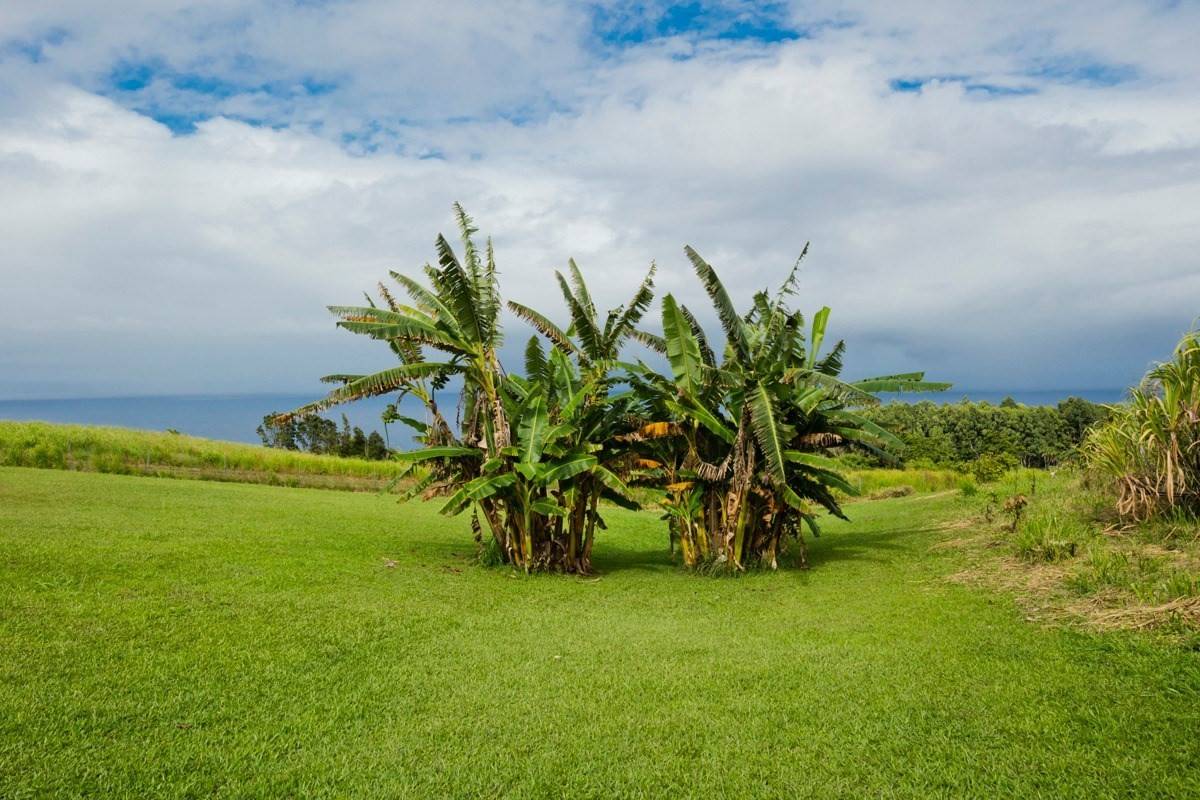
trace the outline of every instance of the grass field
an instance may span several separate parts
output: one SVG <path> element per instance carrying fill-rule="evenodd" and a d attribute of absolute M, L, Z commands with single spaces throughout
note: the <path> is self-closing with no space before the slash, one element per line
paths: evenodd
<path fill-rule="evenodd" d="M 847 481 L 859 492 L 858 497 L 872 499 L 872 495 L 885 495 L 896 491 L 922 493 L 936 492 L 956 488 L 964 482 L 973 482 L 961 473 L 947 469 L 875 469 L 850 470 L 846 472 Z"/>
<path fill-rule="evenodd" d="M 962 566 L 963 554 L 936 544 L 957 533 L 945 526 L 974 501 L 950 493 L 855 503 L 851 523 L 830 524 L 811 548 L 812 569 L 723 579 L 686 575 L 669 562 L 655 515 L 615 511 L 595 553 L 599 578 L 527 577 L 472 565 L 464 520 L 441 518 L 433 505 L 400 506 L 383 495 L 0 467 L 0 797 L 351 797 L 431 796 L 634 797 L 1200 797 L 1200 653 L 1135 634 L 1089 632 L 1031 624 L 1008 596 L 946 580 Z"/>
<path fill-rule="evenodd" d="M 354 490 L 374 490 L 385 486 L 403 471 L 403 465 L 393 462 L 304 453 L 170 433 L 114 427 L 0 420 L 0 466 L 17 466 L 239 482 Z"/>

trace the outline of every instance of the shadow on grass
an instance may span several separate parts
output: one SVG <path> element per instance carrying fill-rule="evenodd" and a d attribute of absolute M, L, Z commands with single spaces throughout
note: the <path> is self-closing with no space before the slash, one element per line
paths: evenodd
<path fill-rule="evenodd" d="M 664 544 L 660 543 L 634 547 L 619 545 L 607 545 L 599 541 L 593 554 L 593 567 L 597 573 L 608 574 L 625 571 L 660 572 L 676 569 L 679 564 L 669 552 Z"/>
<path fill-rule="evenodd" d="M 665 543 L 654 542 L 627 544 L 599 540 L 594 548 L 592 561 L 594 574 L 599 575 L 630 571 L 651 572 L 663 572 L 677 568 L 677 563 L 668 552 Z M 506 572 L 513 569 L 508 565 L 480 566 L 476 556 L 476 545 L 471 541 L 454 542 L 446 540 L 410 540 L 394 540 L 391 548 L 380 555 L 385 559 L 398 559 L 410 564 L 460 568 L 469 566 Z"/>
<path fill-rule="evenodd" d="M 854 561 L 887 564 L 906 559 L 913 550 L 916 539 L 937 530 L 933 527 L 912 526 L 885 530 L 827 532 L 817 539 L 806 537 L 808 548 L 808 570 L 797 568 L 791 553 L 780 560 L 780 571 L 809 572 L 837 562 Z M 678 554 L 671 555 L 665 546 L 647 543 L 644 547 L 626 546 L 599 542 L 592 561 L 597 573 L 614 573 L 626 571 L 658 572 L 681 570 Z"/>
<path fill-rule="evenodd" d="M 860 562 L 880 564 L 890 564 L 913 556 L 918 538 L 935 532 L 936 526 L 910 526 L 879 530 L 828 530 L 820 538 L 806 537 L 808 552 L 808 567 L 805 571 L 797 567 L 791 553 L 780 559 L 780 571 L 810 572 L 838 562 Z M 653 541 L 635 542 L 598 540 L 593 555 L 593 568 L 596 575 L 615 574 L 625 572 L 657 573 L 682 571 L 678 552 L 671 554 L 664 542 L 656 537 Z M 408 542 L 398 549 L 402 554 L 421 563 L 466 566 L 475 563 L 473 542 L 425 541 Z"/>
<path fill-rule="evenodd" d="M 915 537 L 933 532 L 936 528 L 918 526 L 863 532 L 826 532 L 820 538 L 808 538 L 808 560 L 810 569 L 818 569 L 825 564 L 843 561 L 865 561 L 877 563 L 891 563 L 897 560 L 898 555 L 912 551 L 911 540 Z"/>

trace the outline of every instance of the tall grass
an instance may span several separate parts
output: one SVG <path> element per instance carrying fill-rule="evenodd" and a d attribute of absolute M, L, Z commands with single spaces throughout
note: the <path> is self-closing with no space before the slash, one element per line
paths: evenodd
<path fill-rule="evenodd" d="M 857 489 L 860 496 L 867 497 L 891 490 L 908 489 L 915 493 L 928 493 L 958 489 L 962 474 L 951 470 L 929 469 L 868 469 L 849 471 L 845 473 L 848 483 Z"/>
<path fill-rule="evenodd" d="M 306 485 L 328 485 L 340 488 L 361 488 L 347 483 L 374 484 L 392 480 L 402 473 L 405 465 L 392 462 L 312 454 L 175 434 L 110 427 L 55 424 L 42 422 L 0 421 L 0 465 L 131 474 L 144 474 Z"/>
<path fill-rule="evenodd" d="M 1013 573 L 1020 567 L 1007 558 L 1000 567 L 1009 579 L 1013 574 L 1024 575 L 1018 591 L 1027 594 L 1035 608 L 1067 610 L 1082 615 L 1103 626 L 1157 627 L 1183 625 L 1189 630 L 1200 630 L 1200 523 L 1187 513 L 1165 514 L 1146 521 L 1118 523 L 1111 509 L 1112 495 L 1077 471 L 1063 468 L 1050 473 L 1019 468 L 979 493 L 993 534 L 985 539 L 986 553 L 1012 555 L 1031 572 Z M 1019 498 L 1025 502 L 1025 513 L 1017 518 L 999 508 Z"/>

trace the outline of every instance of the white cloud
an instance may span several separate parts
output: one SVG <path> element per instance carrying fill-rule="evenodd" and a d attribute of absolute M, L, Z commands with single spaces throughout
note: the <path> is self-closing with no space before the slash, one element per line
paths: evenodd
<path fill-rule="evenodd" d="M 1200 31 L 1194 8 L 1115 3 L 1085 10 L 1039 4 L 1016 16 L 1009 5 L 922 4 L 919 15 L 897 4 L 795 7 L 793 20 L 853 22 L 779 45 L 676 36 L 612 50 L 588 35 L 588 7 L 440 3 L 436 12 L 369 1 L 286 8 L 277 4 L 131 4 L 100 16 L 66 4 L 11 4 L 0 11 L 0 27 L 25 43 L 0 63 L 0 282 L 0 395 L 296 389 L 323 372 L 381 363 L 383 354 L 332 329 L 321 306 L 353 299 L 392 268 L 411 269 L 432 256 L 433 234 L 450 230 L 449 205 L 460 199 L 495 238 L 506 292 L 515 298 L 558 309 L 551 271 L 576 256 L 605 305 L 622 301 L 654 257 L 661 265 L 660 287 L 703 306 L 680 252 L 684 242 L 697 246 L 739 293 L 778 282 L 806 240 L 813 240 L 801 303 L 833 305 L 835 332 L 849 339 L 852 370 L 927 368 L 966 387 L 1069 388 L 1121 385 L 1166 351 L 1197 312 L 1200 187 L 1200 73 L 1190 34 Z M 125 106 L 149 101 L 217 114 L 184 137 Z M 143 91 L 122 94 L 104 85 L 116 65 L 137 59 L 164 65 Z M 274 90 L 203 95 L 170 85 L 163 70 Z M 337 88 L 314 94 L 279 90 L 290 82 L 328 79 Z M 893 92 L 891 80 L 934 78 L 918 92 Z M 1037 89 L 1026 95 L 989 95 L 969 84 Z M 365 130 L 379 148 L 364 152 L 341 135 Z M 221 118 L 222 113 L 269 119 L 275 128 Z M 1087 79 L 1121 69 L 1119 82 Z M 42 40 L 39 63 L 22 55 Z"/>

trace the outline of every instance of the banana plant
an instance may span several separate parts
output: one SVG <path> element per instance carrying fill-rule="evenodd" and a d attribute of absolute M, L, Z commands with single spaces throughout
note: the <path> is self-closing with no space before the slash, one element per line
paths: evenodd
<path fill-rule="evenodd" d="M 408 303 L 398 301 L 388 288 L 380 286 L 382 306 L 370 300 L 362 306 L 330 306 L 340 328 L 386 343 L 401 363 L 370 375 L 345 374 L 326 377 L 339 386 L 322 399 L 290 413 L 317 411 L 367 397 L 391 394 L 416 396 L 426 408 L 426 420 L 400 418 L 417 431 L 422 448 L 400 456 L 414 464 L 412 484 L 404 496 L 429 498 L 470 488 L 476 507 L 502 552 L 509 553 L 507 509 L 485 490 L 493 476 L 485 473 L 483 467 L 498 458 L 511 442 L 511 426 L 501 392 L 505 377 L 497 354 L 503 338 L 500 316 L 503 307 L 498 289 L 496 264 L 490 239 L 481 251 L 473 237 L 478 231 L 462 207 L 456 203 L 454 213 L 459 230 L 462 255 L 440 234 L 435 241 L 437 264 L 423 266 L 425 283 L 394 271 L 389 274 L 408 298 Z M 436 392 L 453 379 L 461 380 L 457 433 L 453 432 L 436 400 Z M 477 538 L 481 535 L 479 517 L 472 517 Z M 440 360 L 426 358 L 436 353 Z"/>
<path fill-rule="evenodd" d="M 502 403 L 514 428 L 513 442 L 481 465 L 480 474 L 451 492 L 441 511 L 453 515 L 489 505 L 504 509 L 502 535 L 496 538 L 503 560 L 527 569 L 588 573 L 591 569 L 591 553 L 597 526 L 605 526 L 597 504 L 601 497 L 627 507 L 638 507 L 618 472 L 623 469 L 621 449 L 612 447 L 632 398 L 609 398 L 610 380 L 582 379 L 575 365 L 559 350 L 545 356 L 535 338 L 527 349 L 535 366 L 526 377 L 508 375 L 502 385 Z M 411 458 L 441 458 L 441 453 L 417 450 Z"/>
<path fill-rule="evenodd" d="M 726 339 L 720 360 L 694 315 L 669 294 L 662 299 L 662 340 L 647 335 L 641 339 L 662 351 L 670 366 L 671 376 L 661 376 L 641 362 L 627 365 L 631 382 L 642 396 L 645 413 L 666 413 L 660 436 L 644 436 L 647 442 L 671 436 L 683 454 L 677 473 L 682 478 L 667 486 L 664 501 L 674 534 L 680 538 L 685 562 L 694 567 L 707 559 L 736 570 L 757 562 L 775 568 L 782 550 L 794 540 L 803 558 L 802 523 L 816 535 L 819 510 L 844 517 L 838 494 L 854 494 L 854 488 L 840 472 L 834 453 L 848 447 L 860 447 L 885 455 L 900 444 L 896 438 L 855 411 L 878 402 L 876 392 L 944 390 L 949 384 L 926 382 L 922 373 L 901 374 L 848 382 L 840 378 L 845 343 L 839 342 L 825 355 L 821 355 L 830 309 L 822 308 L 807 327 L 801 314 L 789 309 L 786 301 L 795 293 L 798 262 L 775 295 L 758 292 L 748 313 L 739 313 L 714 269 L 691 247 L 684 249 L 714 308 Z"/>
<path fill-rule="evenodd" d="M 580 269 L 573 259 L 568 261 L 569 280 L 556 270 L 555 275 L 572 323 L 566 331 L 535 310 L 519 302 L 509 301 L 507 306 L 518 316 L 530 324 L 560 351 L 575 358 L 583 371 L 603 375 L 613 368 L 625 342 L 639 333 L 636 327 L 650 307 L 654 295 L 653 282 L 657 267 L 652 263 L 646 276 L 628 302 L 608 311 L 602 322 Z"/>
<path fill-rule="evenodd" d="M 610 310 L 601 321 L 580 269 L 572 260 L 568 265 L 570 279 L 556 273 L 571 322 L 564 329 L 524 304 L 509 301 L 510 310 L 533 326 L 551 345 L 546 350 L 535 335 L 525 347 L 525 377 L 509 375 L 505 390 L 513 419 L 518 419 L 516 448 L 508 455 L 518 459 L 514 466 L 520 477 L 507 492 L 525 512 L 513 519 L 529 521 L 522 530 L 523 556 L 536 567 L 583 573 L 589 572 L 596 529 L 605 527 L 598 501 L 602 499 L 630 508 L 638 507 L 624 478 L 637 471 L 631 461 L 632 447 L 626 434 L 636 415 L 636 399 L 631 392 L 618 393 L 620 377 L 613 372 L 622 346 L 633 334 L 653 299 L 654 265 L 628 302 Z"/>
<path fill-rule="evenodd" d="M 461 256 L 443 236 L 436 237 L 437 266 L 424 266 L 425 283 L 394 271 L 390 274 L 409 300 L 400 302 L 387 287 L 379 286 L 380 304 L 368 296 L 366 305 L 330 307 L 341 328 L 387 343 L 400 364 L 375 373 L 327 376 L 338 385 L 328 396 L 293 413 L 317 411 L 365 397 L 388 394 L 416 396 L 426 407 L 426 420 L 398 417 L 417 432 L 418 448 L 396 456 L 412 465 L 404 498 L 444 498 L 442 512 L 451 515 L 469 513 L 472 530 L 481 546 L 485 527 L 500 560 L 523 569 L 589 572 L 595 531 L 605 524 L 599 509 L 600 498 L 635 507 L 621 474 L 627 470 L 627 446 L 619 437 L 627 426 L 633 398 L 614 395 L 615 381 L 609 374 L 620 348 L 650 306 L 653 296 L 653 267 L 630 301 L 600 318 L 577 265 L 569 263 L 570 279 L 557 275 L 572 320 L 565 331 L 526 305 L 509 304 L 514 313 L 530 321 L 553 346 L 547 354 L 535 336 L 526 349 L 526 377 L 507 374 L 497 358 L 502 336 L 496 263 L 490 240 L 482 250 L 475 243 L 476 228 L 461 206 L 454 207 L 461 243 Z M 435 399 L 451 379 L 463 382 L 455 434 Z"/>
<path fill-rule="evenodd" d="M 596 530 L 604 528 L 601 499 L 635 508 L 629 484 L 655 485 L 662 493 L 670 528 L 688 563 L 715 562 L 739 568 L 756 561 L 776 565 L 777 555 L 805 522 L 815 531 L 817 508 L 841 515 L 836 492 L 852 492 L 831 455 L 851 445 L 886 452 L 896 440 L 854 411 L 875 401 L 875 392 L 944 388 L 915 373 L 847 383 L 840 376 L 844 343 L 821 355 L 829 309 L 818 311 L 809 327 L 785 302 L 795 289 L 795 269 L 774 297 L 760 291 L 746 315 L 738 314 L 714 270 L 692 248 L 685 250 L 720 319 L 726 341 L 719 356 L 693 314 L 669 295 L 662 302 L 662 337 L 638 329 L 653 300 L 654 265 L 628 302 L 600 315 L 578 265 L 569 261 L 566 275 L 555 273 L 570 319 L 563 327 L 526 305 L 510 301 L 508 308 L 539 331 L 526 347 L 524 376 L 506 373 L 497 356 L 502 340 L 501 303 L 493 246 L 477 247 L 472 219 L 456 204 L 462 255 L 442 236 L 436 237 L 437 265 L 424 265 L 424 282 L 392 271 L 406 301 L 381 284 L 378 302 L 330 308 L 342 329 L 386 343 L 399 363 L 376 373 L 326 376 L 338 386 L 322 399 L 291 413 L 313 412 L 366 397 L 388 394 L 416 396 L 426 408 L 426 419 L 399 418 L 416 430 L 420 448 L 397 455 L 413 465 L 405 497 L 442 498 L 444 514 L 467 514 L 480 545 L 486 528 L 499 559 L 524 569 L 588 573 Z M 672 372 L 663 376 L 644 364 L 619 362 L 623 346 L 634 339 L 665 353 Z M 436 394 L 454 380 L 462 384 L 455 431 L 438 406 Z"/>

